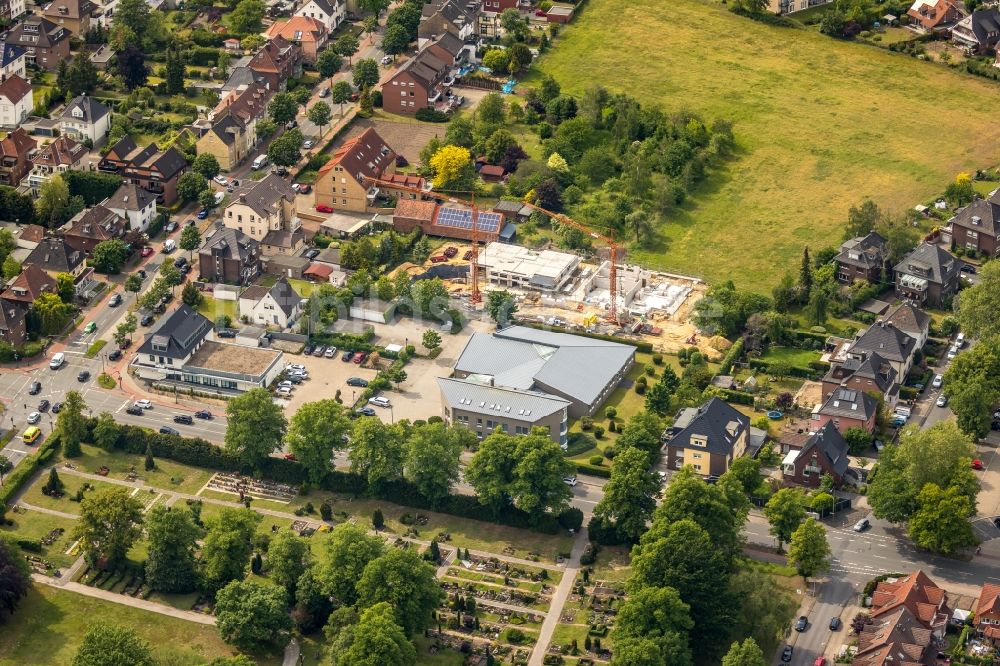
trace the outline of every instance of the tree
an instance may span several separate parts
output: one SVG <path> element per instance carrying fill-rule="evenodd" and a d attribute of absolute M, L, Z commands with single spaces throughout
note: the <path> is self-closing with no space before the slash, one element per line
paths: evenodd
<path fill-rule="evenodd" d="M 690 608 L 680 597 L 677 591 L 670 587 L 646 587 L 627 597 L 617 613 L 612 636 L 616 646 L 616 664 L 619 657 L 618 648 L 623 640 L 650 640 L 662 655 L 669 655 L 669 664 L 692 664 L 691 655 L 688 646 L 688 633 L 692 627 Z M 667 663 L 661 660 L 657 664 Z"/>
<path fill-rule="evenodd" d="M 331 100 L 332 102 L 340 105 L 340 115 L 343 116 L 343 104 L 351 100 L 350 99 L 353 93 L 353 89 L 348 81 L 340 81 L 331 86 Z"/>
<path fill-rule="evenodd" d="M 397 622 L 407 636 L 412 636 L 424 630 L 430 623 L 433 614 L 444 595 L 435 578 L 435 569 L 420 558 L 414 550 L 389 549 L 386 553 L 369 562 L 362 572 L 356 586 L 359 608 L 368 608 L 383 602 L 388 602 L 393 609 Z"/>
<path fill-rule="evenodd" d="M 808 301 L 811 293 L 813 277 L 812 274 L 812 267 L 810 259 L 808 247 L 804 247 L 802 256 L 798 284 L 800 299 L 803 301 Z"/>
<path fill-rule="evenodd" d="M 3 477 L 12 470 L 14 466 L 6 455 L 0 455 L 0 488 L 3 484 Z M 1 516 L 4 509 L 0 508 L 0 514 Z"/>
<path fill-rule="evenodd" d="M 386 482 L 402 477 L 405 454 L 405 437 L 401 426 L 384 424 L 377 419 L 361 419 L 355 423 L 349 456 L 352 471 L 365 476 L 372 487 L 377 488 Z"/>
<path fill-rule="evenodd" d="M 181 284 L 184 280 L 183 274 L 181 274 L 178 268 L 170 261 L 164 261 L 161 265 L 159 271 L 159 276 L 167 287 L 172 288 Z"/>
<path fill-rule="evenodd" d="M 142 0 L 121 0 L 114 16 L 114 26 L 123 25 L 129 28 L 137 35 L 143 35 L 146 31 L 149 22 L 150 12 L 149 6 Z"/>
<path fill-rule="evenodd" d="M 826 530 L 822 524 L 810 517 L 795 530 L 791 537 L 788 555 L 788 562 L 797 569 L 798 573 L 806 580 L 828 569 L 832 553 L 826 538 Z"/>
<path fill-rule="evenodd" d="M 487 51 L 482 58 L 482 65 L 497 75 L 501 75 L 505 74 L 509 71 L 510 59 L 510 55 L 506 49 L 495 48 Z"/>
<path fill-rule="evenodd" d="M 156 662 L 153 658 L 149 644 L 138 636 L 132 628 L 100 622 L 90 626 L 72 661 L 72 666 L 155 666 Z"/>
<path fill-rule="evenodd" d="M 657 382 L 649 391 L 646 396 L 645 406 L 646 410 L 654 413 L 660 416 L 666 416 L 670 413 L 671 392 L 667 385 L 661 382 Z"/>
<path fill-rule="evenodd" d="M 280 588 L 251 580 L 244 581 L 234 580 L 221 589 L 216 595 L 215 614 L 217 627 L 223 640 L 245 650 L 259 649 L 268 645 L 283 647 L 290 639 L 289 633 L 292 627 L 291 619 L 285 608 L 285 592 Z"/>
<path fill-rule="evenodd" d="M 975 515 L 975 507 L 970 499 L 959 487 L 951 486 L 944 489 L 935 483 L 927 483 L 918 494 L 917 499 L 918 508 L 911 516 L 908 523 L 908 532 L 910 537 L 918 547 L 949 556 L 962 548 L 974 545 L 978 543 L 968 519 Z"/>
<path fill-rule="evenodd" d="M 90 262 L 98 272 L 109 274 L 118 274 L 128 255 L 128 247 L 124 241 L 117 239 L 110 239 L 98 243 L 94 248 L 91 255 Z"/>
<path fill-rule="evenodd" d="M 850 454 L 853 455 L 858 455 L 869 449 L 872 444 L 872 436 L 868 431 L 860 427 L 852 427 L 844 431 L 843 436 L 848 445 Z"/>
<path fill-rule="evenodd" d="M 415 648 L 395 619 L 393 607 L 388 603 L 382 602 L 365 609 L 357 623 L 345 627 L 336 633 L 331 643 L 330 653 L 332 666 L 354 666 L 358 664 L 366 664 L 382 666 L 414 666 L 417 662 L 417 654 Z"/>
<path fill-rule="evenodd" d="M 515 506 L 529 515 L 534 522 L 539 522 L 547 512 L 557 514 L 567 507 L 572 494 L 569 487 L 562 480 L 573 473 L 573 466 L 563 456 L 561 447 L 550 439 L 547 432 L 534 428 L 529 435 L 516 437 L 514 476 L 508 490 Z"/>
<path fill-rule="evenodd" d="M 94 444 L 105 451 L 112 451 L 118 440 L 119 434 L 119 428 L 113 416 L 110 412 L 105 411 L 100 413 L 94 426 L 93 431 Z"/>
<path fill-rule="evenodd" d="M 361 90 L 365 90 L 370 88 L 377 84 L 379 79 L 378 64 L 374 59 L 362 59 L 354 66 L 353 79 L 354 85 Z"/>
<path fill-rule="evenodd" d="M 382 44 L 382 50 L 388 55 L 394 56 L 404 53 L 407 49 L 411 40 L 407 28 L 399 24 L 395 24 L 387 27 L 383 35 Z"/>
<path fill-rule="evenodd" d="M 294 97 L 289 92 L 280 92 L 275 94 L 270 103 L 268 109 L 271 119 L 279 125 L 283 125 L 295 119 L 298 109 L 298 105 Z"/>
<path fill-rule="evenodd" d="M 198 200 L 200 193 L 210 188 L 207 179 L 199 173 L 193 170 L 182 174 L 178 180 L 177 189 L 178 194 L 181 199 L 186 202 L 190 202 Z"/>
<path fill-rule="evenodd" d="M 767 666 L 768 662 L 765 658 L 763 653 L 758 645 L 752 637 L 748 637 L 741 643 L 737 641 L 732 644 L 729 651 L 724 657 L 722 661 L 722 666 Z"/>
<path fill-rule="evenodd" d="M 323 128 L 330 123 L 332 115 L 331 108 L 326 102 L 318 101 L 309 108 L 307 115 L 308 119 L 320 128 L 320 139 L 323 135 Z"/>
<path fill-rule="evenodd" d="M 310 553 L 308 543 L 291 530 L 282 530 L 273 536 L 268 547 L 267 556 L 267 566 L 269 578 L 287 590 L 290 598 L 294 598 L 297 581 L 306 571 L 310 563 Z"/>
<path fill-rule="evenodd" d="M 990 432 L 993 408 L 1000 400 L 1000 350 L 1000 336 L 992 335 L 978 341 L 976 345 L 953 360 L 944 374 L 944 392 L 950 400 L 949 406 L 956 416 L 959 428 L 965 433 L 978 439 L 983 438 Z M 966 295 L 978 287 L 962 291 L 959 303 L 960 307 L 964 306 Z M 987 264 L 983 272 L 991 269 L 991 264 Z"/>
<path fill-rule="evenodd" d="M 317 578 L 326 594 L 333 597 L 343 605 L 353 605 L 357 599 L 356 585 L 368 564 L 382 555 L 386 549 L 385 541 L 377 536 L 370 535 L 366 529 L 356 524 L 342 523 L 333 529 L 324 545 L 326 558 L 321 558 L 315 569 Z"/>
<path fill-rule="evenodd" d="M 182 249 L 187 250 L 191 253 L 190 257 L 193 258 L 193 251 L 201 247 L 202 237 L 197 225 L 186 225 L 182 231 L 179 244 Z"/>
<path fill-rule="evenodd" d="M 652 234 L 655 227 L 653 218 L 645 208 L 637 208 L 625 216 L 625 227 L 635 235 L 635 243 L 642 244 L 648 241 Z"/>
<path fill-rule="evenodd" d="M 656 415 L 648 412 L 640 412 L 634 415 L 624 427 L 617 443 L 620 448 L 633 447 L 640 449 L 652 455 L 660 447 L 660 437 L 663 431 L 662 423 Z"/>
<path fill-rule="evenodd" d="M 4 260 L 2 266 L 2 272 L 5 280 L 11 280 L 21 273 L 21 266 L 12 255 L 8 255 Z"/>
<path fill-rule="evenodd" d="M 302 464 L 311 483 L 318 486 L 329 473 L 332 466 L 333 452 L 343 447 L 343 438 L 351 431 L 351 424 L 342 406 L 331 398 L 303 404 L 292 417 L 286 439 L 290 450 Z"/>
<path fill-rule="evenodd" d="M 287 423 L 280 407 L 274 403 L 266 389 L 256 388 L 229 400 L 226 410 L 228 421 L 225 437 L 225 447 L 226 451 L 242 460 L 244 464 L 258 469 L 271 453 L 279 448 L 287 428 Z"/>
<path fill-rule="evenodd" d="M 303 141 L 301 132 L 295 128 L 287 131 L 281 136 L 273 140 L 269 146 L 267 152 L 269 159 L 276 165 L 289 167 L 295 165 L 301 157 L 300 149 Z"/>
<path fill-rule="evenodd" d="M 376 17 L 388 8 L 391 4 L 390 0 L 358 0 L 358 8 L 363 11 L 371 14 Z"/>
<path fill-rule="evenodd" d="M 114 487 L 101 490 L 81 502 L 80 518 L 77 522 L 72 536 L 80 541 L 80 547 L 90 565 L 94 566 L 102 558 L 110 568 L 124 561 L 128 551 L 136 540 L 141 536 L 142 507 L 138 500 L 132 498 L 129 489 Z"/>
<path fill-rule="evenodd" d="M 511 74 L 522 72 L 528 68 L 532 62 L 533 56 L 531 51 L 528 46 L 522 43 L 517 43 L 512 45 L 507 49 L 510 59 L 509 67 Z"/>
<path fill-rule="evenodd" d="M 75 295 L 75 287 L 74 278 L 71 274 L 65 273 L 59 273 L 56 277 L 58 294 L 63 303 L 71 304 Z"/>
<path fill-rule="evenodd" d="M 207 531 L 201 552 L 201 561 L 204 584 L 207 590 L 218 590 L 231 581 L 243 579 L 253 549 L 252 540 L 262 516 L 249 509 L 226 508 L 222 509 L 218 515 L 207 520 Z"/>
<path fill-rule="evenodd" d="M 182 291 L 181 298 L 184 303 L 190 307 L 197 308 L 205 301 L 202 293 L 194 282 L 189 282 L 184 287 Z"/>
<path fill-rule="evenodd" d="M 197 581 L 195 553 L 196 541 L 199 537 L 199 529 L 194 523 L 190 511 L 182 509 L 160 505 L 155 507 L 147 514 L 146 527 L 149 549 L 145 566 L 146 582 L 152 590 L 174 593 L 186 593 L 195 589 Z"/>
<path fill-rule="evenodd" d="M 475 172 L 472 165 L 471 155 L 468 149 L 456 146 L 446 145 L 440 149 L 431 157 L 430 166 L 435 175 L 434 180 L 434 187 L 441 190 L 453 190 L 468 189 Z"/>
<path fill-rule="evenodd" d="M 464 478 L 474 488 L 478 501 L 482 504 L 490 507 L 494 516 L 499 516 L 500 512 L 510 501 L 508 490 L 514 479 L 515 469 L 515 455 L 517 443 L 515 438 L 502 433 L 494 433 L 484 438 L 465 470 Z"/>
<path fill-rule="evenodd" d="M 342 56 L 333 48 L 327 48 L 318 55 L 317 62 L 317 68 L 322 76 L 326 78 L 331 77 L 341 69 L 342 65 Z"/>
<path fill-rule="evenodd" d="M 805 518 L 805 508 L 801 491 L 794 488 L 783 488 L 773 495 L 764 507 L 764 513 L 770 525 L 770 531 L 778 540 L 778 551 L 782 552 L 783 544 L 789 542 L 793 533 Z"/>
<path fill-rule="evenodd" d="M 71 218 L 70 209 L 70 196 L 68 187 L 64 179 L 57 174 L 41 184 L 36 204 L 37 217 L 40 223 L 53 227 L 57 227 Z"/>
<path fill-rule="evenodd" d="M 919 493 L 927 483 L 934 483 L 941 487 L 956 486 L 973 502 L 979 490 L 979 483 L 970 468 L 970 462 L 976 454 L 975 446 L 969 437 L 960 432 L 953 422 L 941 421 L 926 429 L 907 428 L 901 433 L 898 446 L 888 447 L 883 451 L 876 480 L 885 472 L 901 469 L 913 493 Z M 885 456 L 885 451 L 890 451 L 890 456 Z M 872 509 L 877 508 L 873 502 Z"/>
<path fill-rule="evenodd" d="M 975 196 L 975 192 L 970 174 L 963 172 L 957 175 L 955 181 L 946 188 L 945 193 L 945 197 L 950 204 L 954 207 L 961 207 L 970 203 Z"/>
<path fill-rule="evenodd" d="M 229 15 L 230 23 L 234 30 L 239 33 L 250 33 L 259 32 L 261 25 L 261 21 L 266 12 L 266 6 L 262 0 L 240 0 L 231 14 Z"/>
<path fill-rule="evenodd" d="M 116 58 L 116 72 L 127 90 L 132 91 L 146 85 L 149 72 L 146 62 L 145 54 L 138 46 L 128 45 L 118 52 Z"/>
<path fill-rule="evenodd" d="M 373 36 L 378 30 L 379 27 L 378 16 L 368 16 L 363 19 L 362 26 L 363 32 L 369 36 L 369 40 L 371 41 Z"/>
<path fill-rule="evenodd" d="M 506 118 L 504 98 L 498 93 L 493 92 L 488 94 L 482 99 L 476 112 L 479 122 L 491 125 L 500 125 L 504 123 Z"/>
<path fill-rule="evenodd" d="M 348 31 L 340 36 L 335 43 L 334 47 L 341 56 L 347 57 L 349 61 L 349 66 L 351 63 L 351 58 L 356 54 L 360 47 L 359 39 Z M 376 66 L 376 75 L 377 73 L 377 64 Z"/>
<path fill-rule="evenodd" d="M 406 442 L 405 476 L 430 503 L 432 508 L 436 508 L 449 495 L 452 486 L 459 478 L 459 463 L 462 450 L 475 441 L 471 431 L 461 426 L 448 426 L 443 423 L 431 423 L 418 428 L 414 428 Z"/>
<path fill-rule="evenodd" d="M 438 332 L 432 329 L 428 329 L 423 333 L 422 340 L 422 344 L 426 349 L 431 350 L 439 348 L 442 342 L 442 338 Z"/>
<path fill-rule="evenodd" d="M 193 170 L 201 175 L 206 179 L 210 180 L 216 177 L 220 173 L 221 169 L 218 161 L 215 156 L 209 153 L 202 153 L 196 157 L 191 166 Z"/>
<path fill-rule="evenodd" d="M 647 452 L 636 448 L 629 447 L 619 451 L 613 460 L 610 478 L 604 487 L 604 495 L 594 509 L 594 516 L 603 521 L 613 523 L 619 538 L 626 543 L 636 543 L 644 532 L 656 506 L 654 496 L 660 485 L 656 477 L 649 469 L 649 456 Z"/>
<path fill-rule="evenodd" d="M 73 311 L 71 306 L 62 302 L 57 295 L 50 293 L 42 293 L 33 302 L 29 313 L 33 313 L 38 322 L 40 332 L 44 335 L 53 335 L 62 331 L 70 321 Z M 29 325 L 34 320 L 29 317 Z"/>
<path fill-rule="evenodd" d="M 176 48 L 168 48 L 166 55 L 166 86 L 168 94 L 174 95 L 184 93 L 185 68 L 183 58 Z M 205 177 L 212 178 L 215 174 Z"/>
<path fill-rule="evenodd" d="M 809 323 L 813 325 L 821 325 L 825 323 L 827 319 L 827 296 L 823 290 L 815 289 L 809 299 L 805 312 L 806 317 Z"/>
<path fill-rule="evenodd" d="M 4 620 L 6 615 L 12 615 L 20 602 L 28 593 L 31 582 L 29 567 L 23 555 L 12 542 L 0 538 L 0 623 Z"/>
<path fill-rule="evenodd" d="M 504 290 L 502 291 L 491 291 L 487 293 L 487 298 L 486 309 L 491 319 L 496 323 L 499 329 L 510 323 L 514 314 L 518 310 L 517 301 L 515 295 L 508 291 Z"/>
<path fill-rule="evenodd" d="M 1000 263 L 988 262 L 980 269 L 978 283 L 961 291 L 957 300 L 957 315 L 962 330 L 969 336 L 984 339 L 1000 335 Z M 976 350 L 974 349 L 958 357 L 956 361 Z"/>
<path fill-rule="evenodd" d="M 80 455 L 80 446 L 87 434 L 87 425 L 83 415 L 86 405 L 81 394 L 77 391 L 71 390 L 66 393 L 62 408 L 56 419 L 56 428 L 61 431 L 62 435 L 65 455 L 69 457 L 75 457 Z"/>

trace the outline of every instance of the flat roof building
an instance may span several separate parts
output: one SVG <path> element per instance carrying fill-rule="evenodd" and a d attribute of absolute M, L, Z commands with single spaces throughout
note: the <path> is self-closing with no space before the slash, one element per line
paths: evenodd
<path fill-rule="evenodd" d="M 478 257 L 478 263 L 485 271 L 488 283 L 503 287 L 514 287 L 547 291 L 561 291 L 569 282 L 581 263 L 581 258 L 573 254 L 549 250 L 536 251 L 524 247 L 496 242 L 491 242 Z"/>

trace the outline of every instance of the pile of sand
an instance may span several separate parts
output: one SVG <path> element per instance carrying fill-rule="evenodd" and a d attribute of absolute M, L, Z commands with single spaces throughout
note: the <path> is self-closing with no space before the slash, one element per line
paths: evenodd
<path fill-rule="evenodd" d="M 716 350 L 723 352 L 727 351 L 731 347 L 733 343 L 721 336 L 716 335 L 704 341 L 706 345 Z"/>

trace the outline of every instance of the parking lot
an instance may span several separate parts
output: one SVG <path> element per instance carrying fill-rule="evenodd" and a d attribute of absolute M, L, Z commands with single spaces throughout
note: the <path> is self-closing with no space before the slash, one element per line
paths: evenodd
<path fill-rule="evenodd" d="M 280 403 L 285 408 L 290 417 L 302 404 L 323 399 L 334 399 L 339 388 L 344 405 L 351 404 L 353 393 L 359 394 L 364 389 L 351 387 L 346 384 L 348 378 L 356 376 L 370 381 L 377 374 L 374 370 L 361 367 L 355 363 L 342 361 L 339 349 L 333 358 L 323 358 L 298 354 L 285 354 L 284 358 L 287 364 L 300 364 L 306 367 L 309 374 L 309 379 L 296 386 L 288 399 L 280 399 Z"/>

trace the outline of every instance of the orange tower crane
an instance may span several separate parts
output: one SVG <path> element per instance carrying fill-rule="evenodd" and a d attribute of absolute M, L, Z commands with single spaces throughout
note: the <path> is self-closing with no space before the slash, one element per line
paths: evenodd
<path fill-rule="evenodd" d="M 383 186 L 390 189 L 408 192 L 424 196 L 433 196 L 437 194 L 470 194 L 472 202 L 471 239 L 472 246 L 470 260 L 470 275 L 472 286 L 472 292 L 470 298 L 471 304 L 478 304 L 482 302 L 482 296 L 479 285 L 478 247 L 479 241 L 478 234 L 479 230 L 478 223 L 478 210 L 475 204 L 475 191 L 453 191 L 443 190 L 435 192 L 402 185 L 389 181 L 368 177 L 363 177 L 366 183 Z"/>
<path fill-rule="evenodd" d="M 603 241 L 610 248 L 610 292 L 611 296 L 609 308 L 608 319 L 616 325 L 620 325 L 617 309 L 617 303 L 619 288 L 617 272 L 617 267 L 619 252 L 619 245 L 611 238 L 601 234 L 572 219 L 565 215 L 553 212 L 527 201 L 522 201 L 523 204 L 556 220 L 589 235 L 591 237 Z"/>

